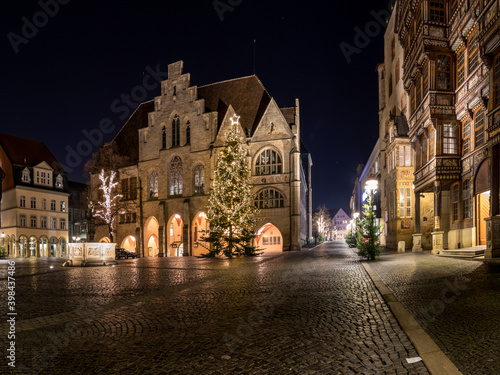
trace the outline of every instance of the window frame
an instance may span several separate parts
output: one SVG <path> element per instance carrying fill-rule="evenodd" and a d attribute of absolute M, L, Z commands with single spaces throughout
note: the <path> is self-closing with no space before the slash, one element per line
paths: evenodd
<path fill-rule="evenodd" d="M 458 142 L 457 125 L 453 123 L 449 123 L 447 124 L 443 124 L 443 155 L 457 155 L 458 151 Z M 451 136 L 447 136 L 446 128 L 449 126 L 452 133 Z M 447 146 L 453 146 L 451 147 L 445 147 Z M 446 140 L 452 140 L 450 141 L 446 142 L 448 141 Z M 455 152 L 450 152 L 450 151 L 454 151 Z"/>
<path fill-rule="evenodd" d="M 463 180 L 462 187 L 462 206 L 463 220 L 469 220 L 472 218 L 471 195 L 471 180 L 472 179 L 468 178 Z"/>
<path fill-rule="evenodd" d="M 463 123 L 462 126 L 462 153 L 464 156 L 471 152 L 472 150 L 471 128 L 471 119 L 467 117 Z"/>
<path fill-rule="evenodd" d="M 434 22 L 441 23 L 445 23 L 446 21 L 446 14 L 445 1 L 443 0 L 430 0 L 428 5 L 429 13 L 429 21 Z"/>
<path fill-rule="evenodd" d="M 476 27 L 473 32 L 469 36 L 467 44 L 467 49 L 468 75 L 470 75 L 478 68 L 480 64 L 479 57 L 479 50 L 478 31 Z"/>
<path fill-rule="evenodd" d="M 195 167 L 194 174 L 194 190 L 195 194 L 205 194 L 205 168 L 203 164 L 199 164 Z"/>
<path fill-rule="evenodd" d="M 486 143 L 485 120 L 485 111 L 484 107 L 480 106 L 474 113 L 474 149 L 480 147 Z M 483 137 L 479 140 L 479 136 Z"/>
<path fill-rule="evenodd" d="M 259 152 L 254 164 L 255 166 L 255 176 L 262 176 L 278 174 L 283 174 L 283 160 L 280 152 L 271 148 L 268 148 L 260 152 Z M 275 162 L 273 162 L 273 155 L 277 156 L 274 158 Z"/>
<path fill-rule="evenodd" d="M 452 222 L 454 223 L 459 221 L 460 215 L 460 187 L 458 181 L 451 186 L 452 211 L 451 213 L 452 215 Z"/>
<path fill-rule="evenodd" d="M 274 188 L 266 188 L 262 189 L 255 195 L 254 202 L 255 207 L 262 209 L 266 209 L 285 208 L 285 199 L 283 194 L 278 189 Z"/>
<path fill-rule="evenodd" d="M 178 156 L 174 156 L 171 161 L 169 167 L 169 185 L 170 183 L 169 194 L 171 196 L 177 196 L 183 194 L 183 164 L 182 159 Z"/>
<path fill-rule="evenodd" d="M 448 54 L 438 54 L 436 62 L 436 86 L 438 90 L 442 90 L 447 91 L 453 90 L 452 77 L 452 57 Z M 441 78 L 445 78 L 446 88 L 441 87 Z M 446 60 L 447 60 L 447 64 L 440 62 Z M 446 70 L 442 68 L 446 66 Z M 445 59 L 440 59 L 442 57 Z"/>
<path fill-rule="evenodd" d="M 457 53 L 457 63 L 456 61 L 457 69 L 457 78 L 456 76 L 457 82 L 457 88 L 461 86 L 465 81 L 465 70 L 466 72 L 465 65 L 465 48 L 466 47 L 462 46 Z"/>

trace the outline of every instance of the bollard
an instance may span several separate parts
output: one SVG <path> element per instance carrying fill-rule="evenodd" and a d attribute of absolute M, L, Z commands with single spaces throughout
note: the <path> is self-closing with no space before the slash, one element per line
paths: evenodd
<path fill-rule="evenodd" d="M 398 244 L 398 253 L 405 253 L 405 241 L 399 241 Z"/>

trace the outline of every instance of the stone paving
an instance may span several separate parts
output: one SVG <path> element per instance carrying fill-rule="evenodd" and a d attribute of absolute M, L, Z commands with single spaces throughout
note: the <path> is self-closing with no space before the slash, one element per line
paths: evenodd
<path fill-rule="evenodd" d="M 388 252 L 383 254 L 379 260 L 370 264 L 396 296 L 412 314 L 463 374 L 500 374 L 500 267 L 487 265 L 480 261 L 438 257 L 427 252 L 419 253 L 393 254 Z"/>
<path fill-rule="evenodd" d="M 18 313 L 16 328 L 16 370 L 12 371 L 2 362 L 2 373 L 78 374 L 391 374 L 429 374 L 423 363 L 408 364 L 406 359 L 418 355 L 370 280 L 354 253 L 343 244 L 328 243 L 312 249 L 294 253 L 271 254 L 261 257 L 229 260 L 185 258 L 168 258 L 121 260 L 116 267 L 62 268 L 59 260 L 17 260 L 16 306 Z M 6 261 L 0 261 L 0 302 L 6 307 Z M 6 344 L 7 323 L 0 323 L 2 349 Z"/>

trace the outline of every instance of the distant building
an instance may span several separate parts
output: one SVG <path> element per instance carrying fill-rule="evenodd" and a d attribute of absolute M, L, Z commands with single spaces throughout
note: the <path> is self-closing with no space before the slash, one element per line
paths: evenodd
<path fill-rule="evenodd" d="M 49 150 L 43 143 L 0 133 L 0 167 L 5 173 L 2 188 L 1 213 L 1 241 L 5 244 L 10 257 L 56 257 L 67 256 L 68 230 L 68 185 L 66 173 Z"/>
<path fill-rule="evenodd" d="M 329 236 L 330 240 L 344 240 L 347 233 L 347 227 L 350 222 L 350 216 L 341 208 L 337 210 L 333 210 L 330 214 L 332 219 L 331 218 L 330 232 Z"/>
<path fill-rule="evenodd" d="M 141 104 L 127 121 L 113 141 L 120 153 L 133 159 L 128 166 L 119 169 L 120 192 L 129 209 L 122 214 L 117 225 L 115 242 L 121 247 L 137 251 L 139 256 L 194 256 L 208 252 L 200 238 L 208 227 L 207 216 L 208 195 L 218 153 L 225 144 L 225 135 L 235 115 L 239 116 L 240 132 L 244 137 L 256 205 L 260 210 L 259 220 L 254 229 L 257 233 L 256 244 L 265 251 L 300 250 L 311 235 L 311 172 L 312 160 L 301 144 L 301 134 L 299 101 L 295 99 L 293 107 L 280 108 L 255 75 L 211 84 L 200 87 L 191 85 L 189 74 L 183 72 L 183 61 L 168 65 L 168 79 L 161 83 L 161 93 L 153 100 Z M 109 241 L 107 229 L 101 225 L 96 227 L 96 240 Z M 92 200 L 96 201 L 98 193 L 98 176 L 92 175 Z"/>

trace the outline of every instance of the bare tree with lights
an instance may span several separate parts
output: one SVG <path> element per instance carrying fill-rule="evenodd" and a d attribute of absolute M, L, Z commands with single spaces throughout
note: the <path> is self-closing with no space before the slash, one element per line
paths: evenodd
<path fill-rule="evenodd" d="M 331 220 L 329 212 L 325 205 L 320 205 L 317 209 L 313 216 L 313 224 L 316 234 L 321 238 L 325 238 L 327 234 Z"/>
<path fill-rule="evenodd" d="M 255 234 L 253 228 L 256 223 L 256 215 L 258 211 L 254 204 L 254 197 L 251 192 L 252 188 L 250 184 L 250 173 L 246 158 L 246 152 L 243 147 L 239 124 L 239 117 L 235 114 L 231 119 L 231 126 L 226 135 L 226 142 L 225 146 L 218 155 L 214 176 L 211 185 L 207 215 L 210 225 L 209 233 L 202 240 L 210 244 L 210 250 L 206 257 L 214 257 L 221 253 L 230 258 L 234 255 L 256 255 L 256 248 L 252 244 Z"/>
<path fill-rule="evenodd" d="M 99 187 L 103 194 L 103 200 L 97 202 L 98 209 L 95 212 L 95 216 L 101 219 L 107 227 L 111 242 L 114 242 L 114 225 L 116 216 L 124 212 L 123 208 L 120 204 L 120 200 L 123 196 L 120 194 L 114 194 L 113 189 L 118 185 L 118 181 L 115 181 L 116 176 L 116 172 L 111 171 L 109 176 L 106 176 L 104 169 L 102 169 L 99 178 L 101 183 Z"/>

